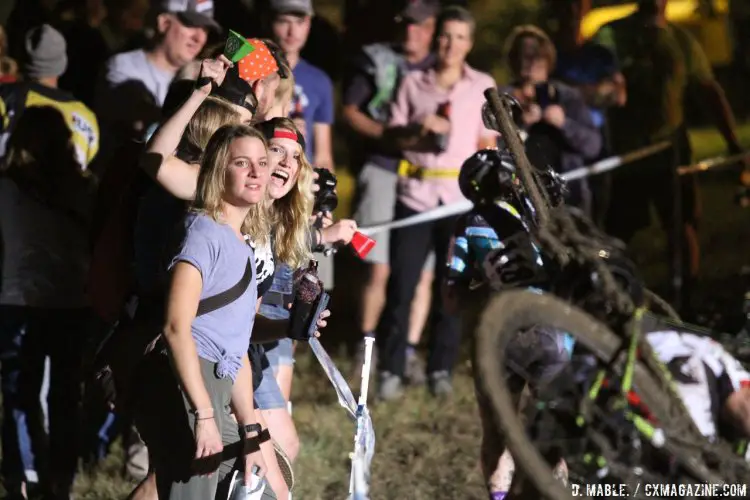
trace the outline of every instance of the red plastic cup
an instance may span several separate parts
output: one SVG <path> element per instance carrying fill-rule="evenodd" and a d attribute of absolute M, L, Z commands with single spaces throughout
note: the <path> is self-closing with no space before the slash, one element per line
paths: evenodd
<path fill-rule="evenodd" d="M 350 244 L 360 259 L 364 259 L 375 246 L 376 242 L 369 237 L 359 232 L 355 232 L 355 233 Z"/>

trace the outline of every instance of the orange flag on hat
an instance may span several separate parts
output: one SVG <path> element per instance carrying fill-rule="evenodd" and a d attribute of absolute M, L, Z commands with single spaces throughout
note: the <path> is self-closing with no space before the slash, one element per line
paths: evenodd
<path fill-rule="evenodd" d="M 262 80 L 279 70 L 278 64 L 267 45 L 260 39 L 255 38 L 246 40 L 256 49 L 241 59 L 238 63 L 238 71 L 240 78 L 250 83 L 258 80 Z"/>

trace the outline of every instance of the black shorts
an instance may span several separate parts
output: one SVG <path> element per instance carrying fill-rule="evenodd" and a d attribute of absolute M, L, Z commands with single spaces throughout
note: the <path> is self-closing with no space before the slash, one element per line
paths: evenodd
<path fill-rule="evenodd" d="M 665 150 L 629 165 L 625 165 L 612 172 L 608 212 L 605 218 L 606 229 L 608 233 L 626 242 L 630 240 L 638 230 L 650 226 L 650 205 L 654 203 L 661 226 L 667 230 L 673 228 L 673 214 L 674 198 L 676 191 L 673 178 L 675 166 L 689 165 L 691 161 L 691 153 L 687 131 L 682 131 L 676 135 L 675 143 Z M 683 175 L 680 180 L 682 221 L 694 227 L 697 225 L 699 216 L 699 197 L 696 175 Z"/>
<path fill-rule="evenodd" d="M 520 392 L 527 382 L 532 387 L 549 382 L 555 378 L 570 363 L 570 356 L 564 345 L 564 333 L 547 328 L 537 327 L 516 334 L 515 338 L 507 345 L 505 357 L 511 390 Z"/>

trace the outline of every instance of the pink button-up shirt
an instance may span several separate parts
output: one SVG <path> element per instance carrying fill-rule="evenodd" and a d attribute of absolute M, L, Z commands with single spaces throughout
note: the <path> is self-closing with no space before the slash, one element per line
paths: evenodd
<path fill-rule="evenodd" d="M 448 137 L 446 150 L 441 153 L 433 153 L 406 151 L 402 154 L 406 160 L 415 165 L 427 169 L 458 170 L 466 159 L 477 151 L 480 139 L 497 137 L 497 133 L 484 128 L 480 109 L 485 101 L 484 93 L 485 89 L 497 87 L 492 77 L 465 65 L 462 78 L 449 90 L 438 87 L 434 69 L 409 73 L 402 82 L 396 99 L 392 105 L 390 126 L 404 126 L 421 122 L 429 115 L 436 114 L 439 106 L 450 101 L 450 117 L 451 129 Z M 420 179 L 400 177 L 398 200 L 410 208 L 422 212 L 436 207 L 441 203 L 448 204 L 464 200 L 456 178 L 445 177 Z"/>

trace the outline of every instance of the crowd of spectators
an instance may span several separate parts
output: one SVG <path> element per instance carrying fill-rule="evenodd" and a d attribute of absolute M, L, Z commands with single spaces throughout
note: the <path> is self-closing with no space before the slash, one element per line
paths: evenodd
<path fill-rule="evenodd" d="M 705 105 L 732 152 L 740 151 L 732 113 L 702 49 L 688 32 L 665 21 L 666 0 L 639 0 L 636 13 L 602 27 L 593 39 L 584 41 L 579 30 L 591 0 L 549 1 L 556 27 L 549 32 L 528 24 L 507 33 L 504 54 L 510 78 L 500 82 L 469 64 L 477 23 L 462 1 L 347 2 L 346 36 L 332 41 L 311 0 L 230 1 L 194 0 L 18 0 L 0 34 L 0 370 L 2 394 L 2 476 L 11 498 L 24 498 L 36 487 L 48 498 L 69 498 L 79 458 L 94 466 L 117 435 L 125 435 L 127 474 L 143 482 L 132 498 L 152 498 L 176 477 L 161 449 L 148 450 L 129 415 L 102 407 L 82 407 L 85 374 L 97 342 L 143 315 L 182 324 L 182 316 L 162 303 L 166 290 L 178 297 L 167 268 L 190 290 L 195 268 L 206 287 L 215 262 L 255 260 L 253 306 L 258 298 L 258 319 L 233 324 L 253 329 L 253 342 L 264 346 L 247 357 L 254 371 L 257 418 L 292 464 L 299 448 L 290 401 L 296 343 L 291 338 L 255 333 L 274 329 L 263 321 L 288 321 L 294 274 L 314 249 L 322 282 L 334 295 L 333 253 L 325 250 L 351 242 L 357 227 L 403 218 L 464 200 L 456 179 L 462 162 L 479 149 L 496 147 L 501 138 L 482 124 L 483 91 L 494 86 L 514 96 L 524 109 L 520 121 L 531 161 L 565 173 L 600 159 L 669 140 L 669 149 L 641 161 L 641 166 L 570 183 L 567 202 L 582 209 L 613 235 L 628 241 L 649 222 L 649 203 L 655 203 L 662 224 L 671 236 L 674 166 L 690 162 L 684 102 L 690 98 Z M 368 272 L 359 292 L 357 341 L 368 335 L 377 336 L 378 397 L 400 399 L 406 385 L 427 385 L 433 396 L 449 396 L 461 338 L 459 320 L 444 303 L 439 285 L 443 281 L 456 219 L 451 217 L 374 235 L 377 245 L 365 260 Z M 346 163 L 357 185 L 353 218 L 334 221 L 330 213 L 313 213 L 313 167 L 335 172 Z M 698 275 L 698 196 L 695 178 L 682 178 L 688 278 Z M 219 376 L 208 398 L 190 388 L 183 395 L 215 408 L 221 398 L 231 398 L 239 423 L 255 426 L 252 408 L 234 396 L 234 387 Z M 229 29 L 242 34 L 255 49 L 245 59 L 216 66 Z M 186 202 L 202 215 L 189 214 L 183 245 L 166 267 L 161 258 L 177 221 L 184 219 Z M 227 159 L 238 150 L 251 166 L 246 188 L 268 190 L 267 203 L 244 192 Z M 229 225 L 254 244 L 229 251 L 236 241 L 209 217 L 213 210 L 241 213 Z M 282 468 L 262 446 L 263 458 L 252 462 L 266 471 L 277 497 L 287 494 L 285 482 L 271 477 Z M 201 346 L 195 372 L 210 379 L 211 363 L 223 366 L 224 358 Z M 158 449 L 160 427 L 143 411 L 136 418 Z M 159 344 L 179 359 L 181 326 Z M 355 29 L 368 15 L 385 21 L 378 33 Z M 174 404 L 166 409 L 200 421 L 199 408 Z M 196 318 L 192 336 L 212 331 L 210 315 Z M 426 364 L 418 353 L 423 330 L 430 331 Z M 345 140 L 350 157 L 334 158 L 334 142 Z M 214 293 L 233 284 L 231 277 L 213 278 Z M 212 191 L 209 176 L 231 179 Z M 242 357 L 229 378 L 242 380 Z M 342 120 L 346 134 L 334 134 L 336 118 Z M 342 110 L 334 106 L 339 80 Z M 206 237 L 220 246 L 204 248 Z M 241 224 L 253 216 L 256 226 Z"/>

